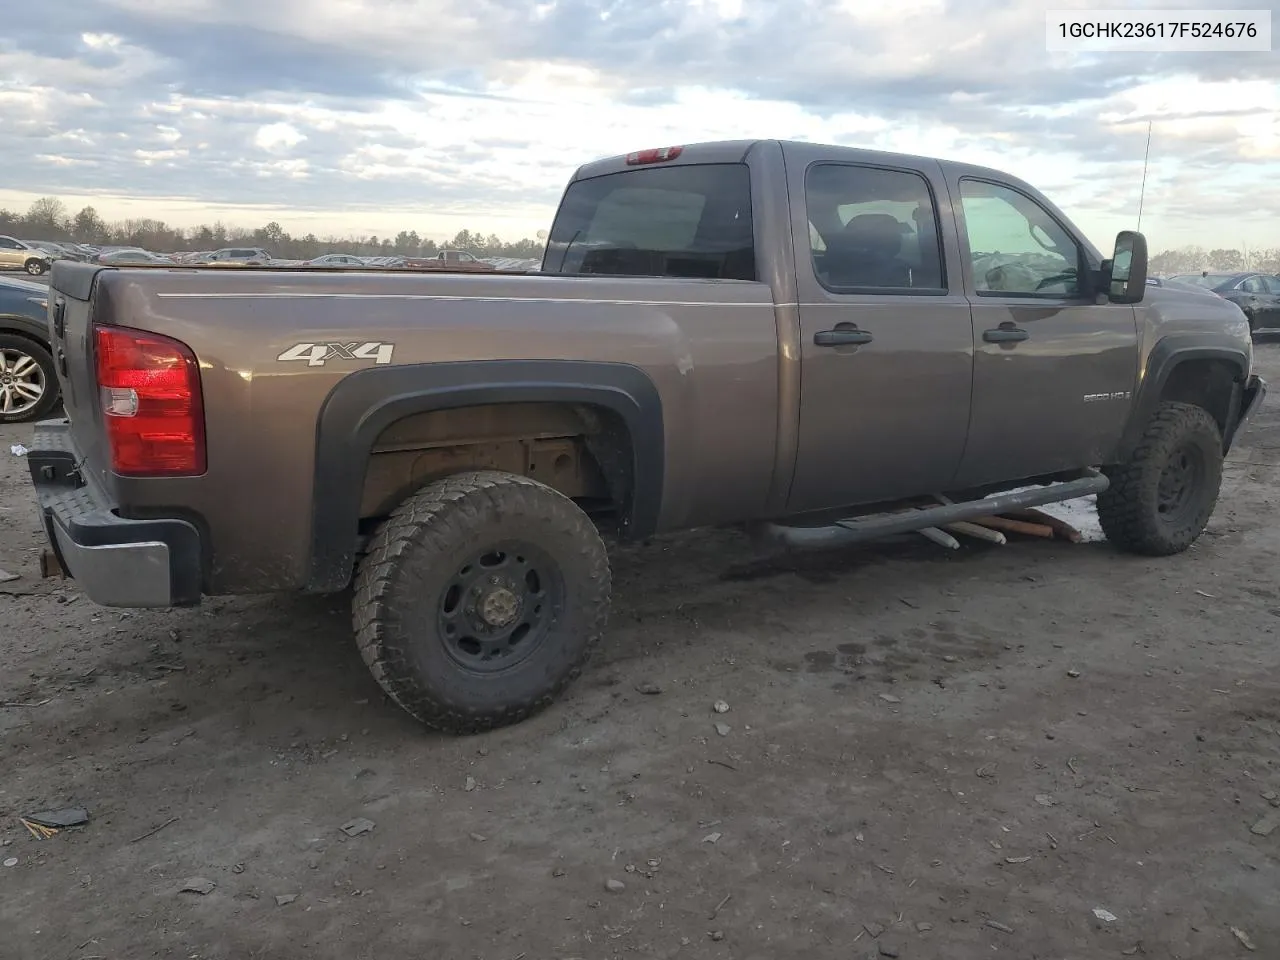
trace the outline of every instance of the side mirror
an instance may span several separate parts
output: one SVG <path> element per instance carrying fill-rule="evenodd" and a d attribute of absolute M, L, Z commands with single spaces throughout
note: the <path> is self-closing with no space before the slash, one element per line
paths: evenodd
<path fill-rule="evenodd" d="M 1132 304 L 1141 302 L 1145 294 L 1148 269 L 1148 252 L 1145 237 L 1136 231 L 1120 231 L 1116 238 L 1113 257 L 1110 262 L 1108 299 L 1113 303 Z"/>

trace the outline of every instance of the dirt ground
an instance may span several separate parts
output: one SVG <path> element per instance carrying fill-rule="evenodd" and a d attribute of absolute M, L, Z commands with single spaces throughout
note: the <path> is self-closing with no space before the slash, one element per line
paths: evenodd
<path fill-rule="evenodd" d="M 121 612 L 96 608 L 69 584 L 38 580 L 39 535 L 23 462 L 8 452 L 30 429 L 0 428 L 0 567 L 22 577 L 0 588 L 0 861 L 0 922 L 0 954 L 8 960 L 317 958 L 471 960 L 600 960 L 615 956 L 755 959 L 898 957 L 906 960 L 1280 957 L 1280 829 L 1263 837 L 1280 785 L 1280 677 L 1277 497 L 1280 399 L 1272 397 L 1232 453 L 1222 502 L 1208 533 L 1189 554 L 1157 562 L 1120 555 L 1106 544 L 1021 543 L 943 551 L 920 538 L 793 560 L 759 560 L 735 533 L 694 533 L 616 552 L 616 611 L 602 652 L 566 699 L 538 718 L 483 738 L 449 739 L 425 733 L 383 699 L 350 640 L 346 598 L 218 599 L 194 610 Z M 18 822 L 19 815 L 75 804 L 91 811 L 90 824 L 38 842 Z M 1280 384 L 1280 345 L 1259 345 L 1260 372 Z M 350 838 L 339 827 L 361 816 L 377 826 Z M 207 894 L 180 891 L 190 877 L 216 884 Z"/>

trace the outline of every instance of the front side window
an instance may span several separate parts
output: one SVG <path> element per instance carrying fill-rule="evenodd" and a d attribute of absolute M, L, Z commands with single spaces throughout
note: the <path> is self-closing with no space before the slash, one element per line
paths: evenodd
<path fill-rule="evenodd" d="M 21 243 L 9 238 L 0 238 L 0 249 L 11 249 L 16 250 L 25 249 Z"/>
<path fill-rule="evenodd" d="M 544 272 L 749 280 L 756 279 L 750 172 L 744 163 L 641 168 L 577 181 L 568 188 L 549 236 Z"/>
<path fill-rule="evenodd" d="M 927 180 L 918 173 L 845 164 L 825 163 L 812 166 L 806 174 L 805 199 L 812 262 L 816 277 L 826 289 L 839 293 L 869 292 L 935 294 L 945 293 L 945 287 L 936 210 Z"/>
<path fill-rule="evenodd" d="M 1082 291 L 1080 269 L 1083 258 L 1079 244 L 1040 204 L 1010 187 L 978 180 L 962 179 L 960 185 L 964 224 L 968 239 L 970 263 L 976 293 L 980 296 L 1040 297 L 1057 299 L 1079 297 Z"/>

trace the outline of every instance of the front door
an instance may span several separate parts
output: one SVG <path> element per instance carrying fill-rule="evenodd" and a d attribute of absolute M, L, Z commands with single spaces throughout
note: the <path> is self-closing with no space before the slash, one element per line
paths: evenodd
<path fill-rule="evenodd" d="M 975 352 L 972 417 L 967 447 L 956 481 L 961 486 L 1030 478 L 1104 462 L 1122 435 L 1131 408 L 1138 356 L 1136 308 L 1097 301 L 1091 287 L 1085 250 L 1072 231 L 1037 200 L 1010 185 L 972 177 L 961 177 L 951 186 L 958 203 L 965 282 L 971 300 Z"/>
<path fill-rule="evenodd" d="M 961 459 L 968 425 L 973 353 L 969 305 L 961 290 L 956 262 L 944 256 L 938 197 L 946 195 L 939 168 L 914 169 L 822 162 L 805 167 L 803 148 L 791 147 L 797 153 L 788 157 L 791 196 L 806 199 L 793 205 L 801 360 L 801 395 L 797 461 L 787 509 L 796 513 L 946 491 Z M 953 223 L 946 226 L 947 248 L 954 247 Z"/>
<path fill-rule="evenodd" d="M 1255 328 L 1271 329 L 1280 326 L 1280 279 L 1258 275 L 1245 278 L 1233 292 L 1239 294 L 1238 301 L 1244 310 L 1252 314 Z"/>

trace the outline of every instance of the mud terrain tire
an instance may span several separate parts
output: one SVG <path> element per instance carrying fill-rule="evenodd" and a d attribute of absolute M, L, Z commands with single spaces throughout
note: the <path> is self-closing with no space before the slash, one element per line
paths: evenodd
<path fill-rule="evenodd" d="M 1220 429 L 1210 414 L 1201 407 L 1181 402 L 1163 402 L 1156 408 L 1129 462 L 1106 470 L 1112 485 L 1096 499 L 1100 522 L 1107 539 L 1124 551 L 1150 556 L 1169 556 L 1186 550 L 1203 533 L 1216 506 L 1221 484 L 1224 453 Z"/>
<path fill-rule="evenodd" d="M 606 549 L 593 522 L 570 499 L 547 486 L 521 476 L 493 471 L 462 473 L 430 484 L 402 502 L 377 531 L 357 573 L 353 606 L 354 627 L 360 652 L 381 687 L 397 704 L 426 726 L 451 734 L 477 733 L 520 722 L 551 704 L 578 675 L 602 635 L 609 609 L 611 577 Z"/>

